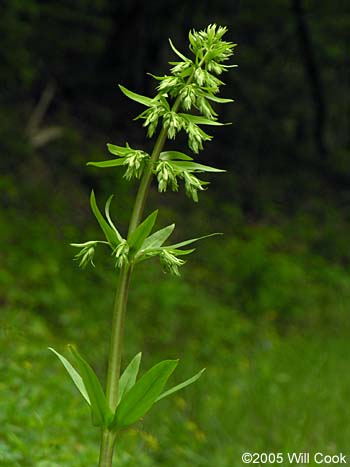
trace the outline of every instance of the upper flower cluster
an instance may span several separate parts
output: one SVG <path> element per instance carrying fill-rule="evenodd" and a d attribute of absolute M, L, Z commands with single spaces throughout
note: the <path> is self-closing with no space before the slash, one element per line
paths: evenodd
<path fill-rule="evenodd" d="M 169 62 L 172 66 L 170 75 L 158 76 L 150 75 L 160 82 L 157 87 L 158 93 L 146 110 L 137 117 L 145 120 L 144 125 L 147 129 L 147 133 L 149 137 L 153 136 L 161 119 L 166 128 L 170 139 L 174 139 L 177 133 L 183 129 L 188 135 L 188 141 L 190 149 L 197 154 L 203 147 L 203 141 L 212 139 L 197 124 L 192 122 L 177 113 L 179 106 L 187 112 L 195 109 L 208 119 L 207 124 L 211 121 L 217 122 L 217 114 L 212 106 L 213 102 L 223 103 L 232 102 L 232 100 L 220 98 L 216 96 L 224 82 L 217 77 L 230 67 L 237 66 L 224 64 L 231 56 L 236 45 L 221 39 L 228 29 L 214 24 L 201 31 L 193 31 L 189 33 L 189 49 L 195 57 L 189 58 L 176 49 L 171 40 L 169 42 L 175 54 L 179 57 L 182 61 Z M 171 100 L 175 101 L 171 107 Z"/>

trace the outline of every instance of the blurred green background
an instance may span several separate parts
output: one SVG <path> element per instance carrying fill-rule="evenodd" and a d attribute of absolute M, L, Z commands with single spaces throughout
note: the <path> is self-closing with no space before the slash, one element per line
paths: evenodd
<path fill-rule="evenodd" d="M 116 274 L 109 257 L 98 254 L 95 269 L 78 270 L 70 243 L 94 239 L 99 233 L 87 200 L 93 187 L 101 201 L 115 192 L 114 215 L 125 232 L 136 187 L 126 183 L 118 169 L 105 172 L 85 166 L 86 161 L 106 159 L 106 142 L 151 148 L 139 123 L 131 120 L 142 109 L 119 92 L 117 82 L 146 95 L 154 94 L 155 81 L 145 73 L 164 74 L 173 55 L 167 42 L 168 36 L 185 53 L 188 30 L 215 22 L 230 27 L 226 38 L 239 44 L 233 61 L 240 66 L 226 74 L 223 96 L 234 98 L 236 103 L 219 108 L 221 120 L 235 124 L 214 130 L 214 139 L 200 156 L 201 162 L 227 169 L 227 174 L 210 176 L 211 184 L 196 206 L 181 193 L 158 194 L 154 186 L 146 210 L 160 207 L 159 227 L 175 221 L 179 239 L 222 230 L 225 236 L 202 241 L 184 268 L 180 279 L 163 274 L 156 263 L 148 262 L 137 269 L 132 284 L 126 327 L 124 362 L 142 349 L 144 370 L 163 358 L 181 358 L 173 382 L 185 379 L 205 366 L 207 370 L 200 381 L 174 397 L 161 402 L 141 423 L 125 434 L 118 447 L 116 466 L 239 467 L 242 452 L 349 452 L 350 426 L 349 318 L 350 300 L 350 162 L 347 137 L 349 104 L 346 98 L 349 58 L 346 54 L 346 33 L 350 25 L 347 1 L 307 0 L 194 1 L 84 0 L 3 0 L 0 21 L 0 245 L 0 465 L 18 467 L 85 467 L 97 464 L 99 432 L 90 428 L 89 412 L 57 359 L 46 350 L 49 345 L 65 353 L 65 343 L 75 343 L 104 381 Z M 185 141 L 180 138 L 176 149 L 187 150 Z"/>

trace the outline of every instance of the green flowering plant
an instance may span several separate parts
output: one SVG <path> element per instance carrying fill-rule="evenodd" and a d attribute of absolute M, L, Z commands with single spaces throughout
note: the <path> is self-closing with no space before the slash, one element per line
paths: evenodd
<path fill-rule="evenodd" d="M 196 162 L 193 157 L 182 152 L 164 149 L 166 141 L 175 139 L 180 130 L 187 134 L 189 149 L 196 155 L 203 149 L 203 142 L 213 139 L 201 126 L 222 125 L 213 106 L 217 104 L 230 103 L 232 99 L 218 97 L 220 86 L 224 84 L 218 76 L 237 65 L 227 65 L 226 61 L 232 56 L 235 44 L 222 40 L 227 28 L 213 24 L 200 31 L 189 31 L 189 42 L 190 58 L 178 51 L 170 39 L 169 44 L 179 60 L 171 62 L 170 75 L 152 76 L 158 81 L 156 97 L 151 98 L 135 93 L 120 85 L 120 90 L 129 98 L 146 107 L 136 118 L 142 120 L 150 139 L 159 130 L 153 150 L 150 154 L 141 149 L 134 149 L 127 142 L 123 147 L 108 143 L 107 148 L 112 157 L 106 161 L 89 162 L 88 165 L 99 168 L 110 168 L 121 167 L 125 169 L 124 176 L 127 180 L 139 179 L 140 183 L 131 215 L 127 234 L 123 236 L 112 219 L 110 211 L 113 195 L 106 200 L 103 214 L 98 206 L 94 192 L 90 196 L 91 209 L 105 238 L 70 244 L 79 250 L 74 258 L 83 269 L 89 264 L 94 265 L 95 250 L 103 245 L 109 249 L 119 276 L 111 329 L 111 339 L 106 388 L 105 392 L 92 368 L 73 346 L 69 346 L 70 360 L 53 349 L 49 348 L 58 357 L 91 410 L 92 424 L 101 428 L 101 438 L 99 467 L 112 467 L 115 442 L 120 432 L 139 421 L 155 403 L 195 382 L 202 375 L 204 368 L 192 377 L 164 391 L 166 383 L 178 364 L 178 360 L 165 360 L 155 365 L 138 379 L 141 357 L 141 353 L 136 355 L 121 374 L 123 326 L 127 304 L 130 280 L 134 267 L 140 262 L 157 257 L 164 271 L 176 275 L 180 275 L 180 269 L 186 262 L 181 258 L 194 252 L 193 243 L 216 234 L 206 235 L 171 244 L 167 243 L 175 228 L 174 223 L 154 231 L 158 211 L 153 211 L 143 220 L 143 213 L 152 178 L 156 178 L 159 192 L 176 191 L 183 185 L 186 193 L 193 201 L 198 202 L 198 193 L 206 189 L 208 182 L 197 178 L 199 173 L 217 173 L 223 170 Z"/>

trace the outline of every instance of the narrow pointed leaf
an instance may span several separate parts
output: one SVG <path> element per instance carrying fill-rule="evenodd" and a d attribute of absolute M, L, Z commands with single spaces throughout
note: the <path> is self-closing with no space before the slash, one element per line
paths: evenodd
<path fill-rule="evenodd" d="M 175 249 L 180 248 L 184 246 L 188 245 L 202 239 L 208 238 L 212 236 L 218 235 L 222 235 L 222 233 L 213 233 L 211 234 L 210 234 L 196 238 L 187 240 L 182 242 L 167 246 L 166 246 L 162 248 L 171 249 Z"/>
<path fill-rule="evenodd" d="M 194 159 L 193 158 L 181 152 L 177 151 L 165 151 L 160 153 L 160 160 L 176 160 L 191 161 Z"/>
<path fill-rule="evenodd" d="M 109 427 L 113 429 L 119 429 L 135 423 L 148 412 L 162 392 L 165 385 L 168 379 L 175 369 L 178 363 L 178 360 L 166 360 L 159 363 L 154 366 L 140 378 L 124 397 L 117 408 L 113 421 Z"/>
<path fill-rule="evenodd" d="M 92 162 L 88 162 L 87 164 L 88 166 L 92 166 L 100 168 L 107 168 L 120 166 L 124 165 L 125 161 L 125 158 L 121 158 L 117 159 L 113 159 L 104 161 Z"/>
<path fill-rule="evenodd" d="M 182 171 L 185 170 L 193 171 L 208 172 L 225 172 L 226 170 L 219 169 L 214 167 L 204 165 L 189 161 L 169 161 L 170 164 L 175 168 Z"/>
<path fill-rule="evenodd" d="M 148 237 L 155 223 L 158 214 L 158 210 L 156 210 L 150 214 L 132 233 L 128 239 L 128 243 L 134 250 L 138 251 L 141 247 L 146 238 Z"/>
<path fill-rule="evenodd" d="M 158 248 L 162 246 L 172 233 L 175 227 L 175 224 L 172 224 L 157 231 L 151 235 L 147 238 L 145 240 L 143 243 L 142 248 L 144 250 Z"/>
<path fill-rule="evenodd" d="M 191 248 L 193 249 L 184 250 L 180 249 L 172 249 L 171 252 L 176 256 L 181 256 L 190 254 L 194 252 L 195 250 L 195 248 Z M 164 248 L 166 248 L 165 246 Z"/>
<path fill-rule="evenodd" d="M 95 195 L 93 190 L 92 190 L 90 198 L 90 202 L 91 208 L 97 220 L 109 243 L 113 246 L 117 246 L 120 242 L 114 230 L 107 222 L 102 215 L 97 205 Z"/>
<path fill-rule="evenodd" d="M 85 386 L 91 405 L 92 422 L 94 426 L 107 426 L 110 422 L 112 415 L 107 403 L 105 395 L 101 385 L 94 371 L 91 367 L 81 356 L 74 347 L 70 345 L 69 349 L 76 363 Z"/>
<path fill-rule="evenodd" d="M 122 374 L 119 381 L 118 404 L 127 392 L 134 386 L 139 370 L 142 355 L 141 351 L 133 358 Z"/>
<path fill-rule="evenodd" d="M 108 143 L 107 146 L 108 150 L 111 154 L 116 155 L 120 157 L 124 157 L 128 155 L 132 151 L 130 147 L 129 148 L 127 142 L 125 147 L 122 147 Z"/>
<path fill-rule="evenodd" d="M 154 105 L 154 99 L 135 93 L 129 90 L 120 84 L 119 87 L 124 94 L 130 99 L 149 107 L 153 105 Z"/>
<path fill-rule="evenodd" d="M 90 400 L 83 381 L 80 375 L 70 363 L 67 359 L 60 354 L 54 349 L 50 347 L 48 349 L 56 355 L 59 359 L 63 365 L 70 376 L 73 382 L 77 388 L 89 405 L 91 405 Z"/>
<path fill-rule="evenodd" d="M 177 115 L 181 116 L 191 122 L 195 124 L 212 125 L 222 126 L 223 125 L 228 125 L 231 123 L 222 123 L 215 120 L 212 120 L 202 116 L 198 116 L 189 114 L 180 113 Z"/>
<path fill-rule="evenodd" d="M 234 100 L 229 98 L 222 98 L 212 95 L 206 94 L 205 97 L 209 100 L 214 101 L 212 102 L 223 103 L 227 103 L 234 102 Z"/>
<path fill-rule="evenodd" d="M 123 238 L 114 224 L 110 216 L 110 206 L 113 196 L 111 194 L 107 201 L 105 207 L 105 214 L 110 226 L 114 231 L 120 243 L 123 239 Z"/>
<path fill-rule="evenodd" d="M 179 56 L 180 58 L 186 62 L 190 61 L 190 59 L 189 59 L 184 55 L 176 49 L 176 48 L 172 42 L 170 38 L 168 39 L 171 47 L 175 54 Z"/>
<path fill-rule="evenodd" d="M 190 385 L 198 380 L 201 376 L 205 370 L 205 368 L 203 368 L 203 369 L 191 378 L 175 386 L 164 392 L 157 398 L 156 402 Z"/>

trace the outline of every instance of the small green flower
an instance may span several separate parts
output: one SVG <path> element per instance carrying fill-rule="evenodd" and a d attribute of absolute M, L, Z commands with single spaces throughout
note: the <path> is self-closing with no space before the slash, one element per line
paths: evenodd
<path fill-rule="evenodd" d="M 76 247 L 81 249 L 74 257 L 74 261 L 79 261 L 79 267 L 83 268 L 84 269 L 90 263 L 95 267 L 93 260 L 95 252 L 95 248 L 98 242 L 99 241 L 90 241 L 80 244 L 72 243 L 71 246 Z"/>
<path fill-rule="evenodd" d="M 204 132 L 199 126 L 191 122 L 187 122 L 186 125 L 185 129 L 188 135 L 188 144 L 190 148 L 194 153 L 198 153 L 199 151 L 203 149 L 203 141 L 210 140 L 212 139 L 212 137 Z"/>
<path fill-rule="evenodd" d="M 112 254 L 116 259 L 115 267 L 120 268 L 126 264 L 128 264 L 129 260 L 128 256 L 129 254 L 129 247 L 128 243 L 124 238 L 119 244 L 113 251 Z"/>
<path fill-rule="evenodd" d="M 197 83 L 199 86 L 203 86 L 206 80 L 205 77 L 206 79 L 205 71 L 200 67 L 198 67 L 195 72 L 194 74 L 194 78 Z"/>
<path fill-rule="evenodd" d="M 165 272 L 168 272 L 174 275 L 179 276 L 180 276 L 179 267 L 180 267 L 185 264 L 186 261 L 182 260 L 177 257 L 170 251 L 166 249 L 162 249 L 162 250 L 159 255 L 161 263 Z"/>
<path fill-rule="evenodd" d="M 167 126 L 167 131 L 169 139 L 174 139 L 177 133 L 183 128 L 184 124 L 184 122 L 182 118 L 177 113 L 173 111 L 166 112 L 163 118 L 163 123 L 166 128 Z"/>
<path fill-rule="evenodd" d="M 192 71 L 191 69 L 193 66 L 193 62 L 190 60 L 185 60 L 187 61 L 176 62 L 172 62 L 172 64 L 175 63 L 175 67 L 174 65 L 171 69 L 172 74 L 174 75 L 178 75 L 182 77 L 184 77 L 184 74 L 188 75 L 189 74 L 188 72 L 189 70 Z"/>
<path fill-rule="evenodd" d="M 181 81 L 178 76 L 169 76 L 165 75 L 165 76 L 160 78 L 161 82 L 158 86 L 157 89 L 160 91 L 168 91 L 168 90 L 180 85 L 181 83 Z"/>
<path fill-rule="evenodd" d="M 198 191 L 203 191 L 205 190 L 204 185 L 205 185 L 209 182 L 204 182 L 198 179 L 198 178 L 188 171 L 185 171 L 181 173 L 181 177 L 184 179 L 185 185 L 186 194 L 196 202 L 198 202 Z"/>
<path fill-rule="evenodd" d="M 147 161 L 151 157 L 147 153 L 141 150 L 134 150 L 125 157 L 124 165 L 126 165 L 127 169 L 124 176 L 127 180 L 131 180 L 133 178 L 140 178 L 146 165 Z"/>
<path fill-rule="evenodd" d="M 195 103 L 196 108 L 204 115 L 210 119 L 214 119 L 218 115 L 217 114 L 213 109 L 206 98 L 202 96 L 198 96 Z"/>
<path fill-rule="evenodd" d="M 169 162 L 165 161 L 159 161 L 155 171 L 157 176 L 158 184 L 158 188 L 160 192 L 165 192 L 169 183 L 173 191 L 178 191 L 178 183 L 176 178 L 176 174 L 173 168 Z"/>
<path fill-rule="evenodd" d="M 179 94 L 182 100 L 182 105 L 185 110 L 190 110 L 193 104 L 194 105 L 196 101 L 196 85 L 192 84 L 187 84 L 189 85 L 185 85 L 181 90 Z"/>
<path fill-rule="evenodd" d="M 170 106 L 165 106 L 165 99 L 161 100 L 163 101 L 158 101 L 153 105 L 140 114 L 137 118 L 145 119 L 145 122 L 143 124 L 144 127 L 148 127 L 147 134 L 148 137 L 152 137 L 156 130 L 158 124 L 159 118 L 163 116 L 169 109 L 167 108 Z"/>

